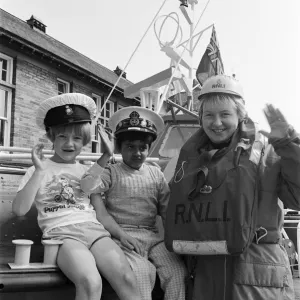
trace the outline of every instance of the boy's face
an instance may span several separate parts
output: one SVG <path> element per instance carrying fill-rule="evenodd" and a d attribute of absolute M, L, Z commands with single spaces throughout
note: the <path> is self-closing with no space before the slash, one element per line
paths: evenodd
<path fill-rule="evenodd" d="M 147 144 L 143 141 L 139 140 L 131 141 L 126 140 L 122 142 L 121 147 L 121 152 L 120 150 L 123 160 L 123 162 L 131 168 L 139 170 L 142 165 L 146 159 L 148 155 L 149 149 L 149 144 Z"/>
<path fill-rule="evenodd" d="M 80 153 L 83 146 L 83 140 L 82 136 L 80 136 L 76 135 L 73 131 L 65 131 L 67 132 L 57 134 L 54 141 L 53 140 L 53 145 L 55 153 L 53 157 L 52 158 L 53 161 L 59 163 L 75 163 L 75 159 Z"/>

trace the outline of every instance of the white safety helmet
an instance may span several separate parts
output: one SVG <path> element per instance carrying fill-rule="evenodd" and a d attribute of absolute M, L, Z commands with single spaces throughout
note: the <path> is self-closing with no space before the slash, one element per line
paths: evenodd
<path fill-rule="evenodd" d="M 216 76 L 209 77 L 203 84 L 200 94 L 198 98 L 200 100 L 204 95 L 214 93 L 221 93 L 235 95 L 240 97 L 243 98 L 243 90 L 241 84 L 233 77 L 225 75 L 214 75 Z"/>

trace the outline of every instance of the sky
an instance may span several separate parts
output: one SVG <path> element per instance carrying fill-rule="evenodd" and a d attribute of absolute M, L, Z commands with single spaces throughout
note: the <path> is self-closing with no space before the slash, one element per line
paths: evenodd
<path fill-rule="evenodd" d="M 271 103 L 282 111 L 290 124 L 300 131 L 300 20 L 299 16 L 300 6 L 300 0 L 209 0 L 199 0 L 195 7 L 195 24 L 200 20 L 194 32 L 198 32 L 211 24 L 215 26 L 226 74 L 230 75 L 234 73 L 243 86 L 247 108 L 251 118 L 260 123 L 260 127 L 268 130 L 269 128 L 262 111 L 266 103 Z M 0 7 L 6 11 L 25 21 L 30 18 L 32 14 L 44 22 L 47 34 L 113 71 L 118 65 L 123 70 L 128 63 L 126 70 L 127 78 L 133 82 L 138 82 L 161 71 L 170 66 L 170 60 L 161 50 L 152 25 L 133 57 L 134 52 L 154 17 L 162 6 L 156 25 L 157 32 L 164 19 L 162 16 L 176 11 L 183 34 L 183 41 L 189 39 L 189 28 L 179 8 L 180 1 L 174 0 L 146 0 L 87 0 L 83 1 L 73 0 L 0 0 Z M 161 41 L 165 42 L 173 40 L 177 26 L 175 22 L 168 18 L 161 32 Z M 210 35 L 208 31 L 202 38 L 195 50 L 193 66 L 196 68 L 207 45 Z"/>

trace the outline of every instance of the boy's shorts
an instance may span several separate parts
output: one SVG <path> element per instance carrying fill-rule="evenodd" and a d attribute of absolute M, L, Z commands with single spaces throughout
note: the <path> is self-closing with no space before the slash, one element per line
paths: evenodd
<path fill-rule="evenodd" d="M 56 227 L 47 232 L 43 234 L 43 239 L 53 239 L 55 240 L 74 239 L 84 244 L 89 250 L 93 244 L 99 240 L 104 237 L 111 237 L 110 233 L 104 228 L 102 224 L 95 223 L 91 222 L 82 222 L 84 223 L 71 224 L 69 225 Z"/>

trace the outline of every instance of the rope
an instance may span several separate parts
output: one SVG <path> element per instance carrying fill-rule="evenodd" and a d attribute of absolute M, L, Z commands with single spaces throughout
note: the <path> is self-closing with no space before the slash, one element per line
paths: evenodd
<path fill-rule="evenodd" d="M 122 71 L 112 89 L 104 103 L 102 107 L 98 112 L 96 116 L 96 120 L 98 119 L 107 102 L 110 98 L 117 85 L 122 77 L 122 76 L 131 60 L 134 55 L 138 49 L 141 43 L 148 32 L 153 23 L 157 17 L 161 10 L 165 4 L 167 0 L 164 0 L 162 4 L 152 20 L 136 47 L 129 59 L 125 66 L 125 67 Z"/>

